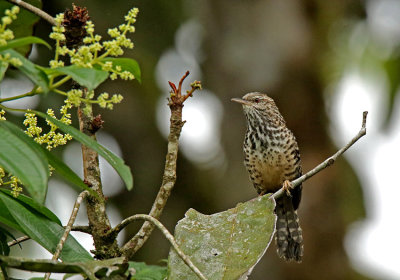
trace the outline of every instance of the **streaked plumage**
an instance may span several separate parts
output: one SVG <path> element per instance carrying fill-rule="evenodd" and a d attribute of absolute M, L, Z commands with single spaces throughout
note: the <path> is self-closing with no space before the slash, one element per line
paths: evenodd
<path fill-rule="evenodd" d="M 244 142 L 245 165 L 249 173 L 251 181 L 259 194 L 272 193 L 280 189 L 285 180 L 291 181 L 302 175 L 299 149 L 295 138 L 292 132 L 287 128 L 284 120 L 273 100 L 265 94 L 255 92 L 246 94 L 242 99 L 231 99 L 243 105 L 243 109 L 247 120 L 247 130 Z M 278 255 L 288 261 L 293 260 L 300 262 L 303 255 L 303 240 L 296 209 L 298 208 L 301 198 L 301 192 L 302 188 L 301 185 L 291 191 L 291 196 L 284 195 L 276 201 L 277 205 L 275 211 L 278 217 L 275 237 Z"/>

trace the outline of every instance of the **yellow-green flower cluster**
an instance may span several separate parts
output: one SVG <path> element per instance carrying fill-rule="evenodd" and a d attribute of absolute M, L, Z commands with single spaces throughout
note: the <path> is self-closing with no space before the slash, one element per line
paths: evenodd
<path fill-rule="evenodd" d="M 94 34 L 94 25 L 92 21 L 87 21 L 85 27 L 87 35 L 83 40 L 84 45 L 83 45 L 77 49 L 69 49 L 65 46 L 61 47 L 59 43 L 65 40 L 64 34 L 65 30 L 61 25 L 64 16 L 61 14 L 57 16 L 57 26 L 53 28 L 53 33 L 51 33 L 50 38 L 57 40 L 56 55 L 55 59 L 50 62 L 50 66 L 53 68 L 64 66 L 63 62 L 59 60 L 59 56 L 69 55 L 70 59 L 70 63 L 82 67 L 91 68 L 95 65 L 101 66 L 103 70 L 112 72 L 111 78 L 115 80 L 118 76 L 123 79 L 134 79 L 133 74 L 127 71 L 122 71 L 122 69 L 114 69 L 111 62 L 102 62 L 101 59 L 111 56 L 121 56 L 124 52 L 123 48 L 133 49 L 134 45 L 130 38 L 126 37 L 127 33 L 131 33 L 135 32 L 135 28 L 131 25 L 136 22 L 136 17 L 138 13 L 138 8 L 132 8 L 125 17 L 126 23 L 122 24 L 117 28 L 112 28 L 108 30 L 108 33 L 112 39 L 112 40 L 101 42 L 102 37 L 100 35 Z M 99 55 L 100 51 L 103 54 Z"/>
<path fill-rule="evenodd" d="M 16 19 L 18 14 L 20 10 L 18 6 L 14 6 L 10 9 L 6 9 L 5 12 L 5 16 L 1 17 L 0 32 L 0 46 L 3 46 L 7 44 L 7 41 L 14 39 L 14 35 L 12 31 L 11 30 L 6 28 L 6 27 L 12 23 L 12 21 Z"/>
<path fill-rule="evenodd" d="M 4 117 L 5 112 L 6 111 L 2 110 L 0 112 L 0 120 L 6 120 L 5 115 Z"/>
<path fill-rule="evenodd" d="M 64 14 L 58 14 L 55 19 L 57 25 L 52 27 L 53 32 L 52 33 L 51 32 L 49 37 L 52 39 L 56 40 L 56 45 L 55 58 L 49 62 L 50 67 L 53 68 L 62 67 L 64 66 L 64 62 L 60 60 L 59 59 L 59 55 L 63 55 L 66 51 L 66 47 L 61 47 L 60 41 L 61 42 L 66 40 L 65 34 L 64 36 L 65 29 L 63 25 L 62 27 L 62 23 L 64 18 Z"/>
<path fill-rule="evenodd" d="M 3 183 L 3 179 L 5 176 L 5 172 L 3 168 L 1 166 L 0 169 L 0 185 L 4 184 Z"/>
<path fill-rule="evenodd" d="M 20 181 L 17 177 L 13 176 L 10 176 L 10 174 L 8 174 L 9 178 L 10 179 L 5 182 L 4 178 L 6 177 L 6 174 L 3 168 L 1 166 L 0 168 L 0 185 L 10 185 L 11 189 L 11 194 L 15 197 L 17 197 L 22 191 L 22 187 L 20 186 L 21 182 Z"/>
<path fill-rule="evenodd" d="M 37 126 L 37 118 L 35 114 L 31 113 L 26 113 L 25 116 L 24 125 L 27 126 L 25 133 L 34 139 L 37 143 L 42 144 L 47 144 L 46 149 L 50 150 L 60 145 L 66 145 L 67 141 L 72 139 L 72 136 L 68 134 L 64 134 L 55 131 L 59 128 L 49 120 L 45 120 L 50 127 L 49 133 L 42 134 L 43 129 Z M 72 103 L 66 102 L 66 104 L 61 107 L 60 112 L 62 116 L 59 120 L 67 125 L 71 125 L 71 114 L 67 111 L 72 107 Z M 48 109 L 47 112 L 48 115 L 56 119 L 53 109 Z"/>
<path fill-rule="evenodd" d="M 110 100 L 109 95 L 108 93 L 103 93 L 99 95 L 97 99 L 97 104 L 98 102 L 100 107 L 110 109 L 110 110 L 113 109 L 113 104 L 115 104 L 119 103 L 123 100 L 123 96 L 119 94 L 114 94 L 111 98 Z"/>
<path fill-rule="evenodd" d="M 11 193 L 14 197 L 18 197 L 19 195 L 22 191 L 23 190 L 21 186 L 20 187 L 21 182 L 20 181 L 17 177 L 11 175 L 9 183 L 11 188 Z"/>
<path fill-rule="evenodd" d="M 119 94 L 115 94 L 111 96 L 107 93 L 103 93 L 98 96 L 97 99 L 94 99 L 95 95 L 93 90 L 86 93 L 85 97 L 83 97 L 83 91 L 79 89 L 73 89 L 67 92 L 67 98 L 65 102 L 77 107 L 81 105 L 81 103 L 85 103 L 86 105 L 93 104 L 99 104 L 100 107 L 109 109 L 113 109 L 113 105 L 119 103 L 123 100 L 123 96 Z"/>
<path fill-rule="evenodd" d="M 3 55 L 0 55 L 0 62 L 1 62 L 3 66 L 7 65 L 8 63 L 14 66 L 14 67 L 18 67 L 22 65 L 22 63 L 20 59 L 13 57 L 8 53 L 7 53 Z"/>
<path fill-rule="evenodd" d="M 110 60 L 103 65 L 102 69 L 105 70 L 104 67 L 107 69 L 111 66 L 111 70 L 107 70 L 110 72 L 111 72 L 110 77 L 111 80 L 114 80 L 118 78 L 119 77 L 124 80 L 131 80 L 135 79 L 135 77 L 131 72 L 122 70 L 121 66 L 118 65 L 113 68 L 112 63 Z M 109 63 L 109 65 L 105 65 L 108 63 Z"/>

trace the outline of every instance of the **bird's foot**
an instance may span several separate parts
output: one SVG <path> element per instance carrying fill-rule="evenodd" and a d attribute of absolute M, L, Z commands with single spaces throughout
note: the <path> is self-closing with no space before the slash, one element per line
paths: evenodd
<path fill-rule="evenodd" d="M 292 196 L 290 191 L 291 191 L 292 188 L 290 187 L 292 186 L 289 180 L 285 180 L 283 183 L 283 189 L 290 198 Z"/>
<path fill-rule="evenodd" d="M 259 192 L 258 193 L 259 197 L 263 196 L 268 192 L 264 190 Z"/>

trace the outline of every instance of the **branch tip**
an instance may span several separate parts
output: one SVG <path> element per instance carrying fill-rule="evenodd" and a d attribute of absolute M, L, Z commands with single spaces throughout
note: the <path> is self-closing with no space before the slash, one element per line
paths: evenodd
<path fill-rule="evenodd" d="M 186 91 L 186 94 L 182 94 L 182 86 L 183 82 L 191 72 L 187 71 L 186 72 L 179 81 L 178 88 L 177 88 L 175 84 L 170 81 L 168 81 L 170 87 L 171 87 L 172 91 L 170 92 L 170 96 L 168 100 L 169 101 L 168 105 L 171 106 L 183 106 L 184 101 L 188 98 L 193 96 L 192 95 L 195 90 L 200 90 L 202 89 L 201 82 L 196 80 L 190 84 L 191 88 L 190 90 Z"/>
<path fill-rule="evenodd" d="M 321 171 L 329 166 L 333 165 L 337 158 L 341 155 L 355 143 L 362 137 L 366 134 L 366 126 L 368 111 L 364 111 L 363 114 L 362 126 L 360 130 L 355 137 L 343 147 L 330 157 L 311 170 L 294 180 L 290 182 L 290 188 L 294 189 L 296 187 L 301 184 L 308 179 Z M 285 191 L 285 187 L 283 187 L 276 192 L 271 196 L 275 199 L 283 195 Z"/>
<path fill-rule="evenodd" d="M 190 73 L 191 72 L 187 71 L 186 72 L 182 78 L 181 79 L 179 83 L 178 92 L 181 93 L 182 86 L 183 82 L 188 76 Z"/>

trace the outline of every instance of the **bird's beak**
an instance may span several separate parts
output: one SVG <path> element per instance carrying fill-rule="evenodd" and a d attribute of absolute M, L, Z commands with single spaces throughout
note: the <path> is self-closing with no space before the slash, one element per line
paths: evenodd
<path fill-rule="evenodd" d="M 247 105 L 249 106 L 252 104 L 248 101 L 240 98 L 232 98 L 231 101 L 239 103 L 243 105 Z"/>

